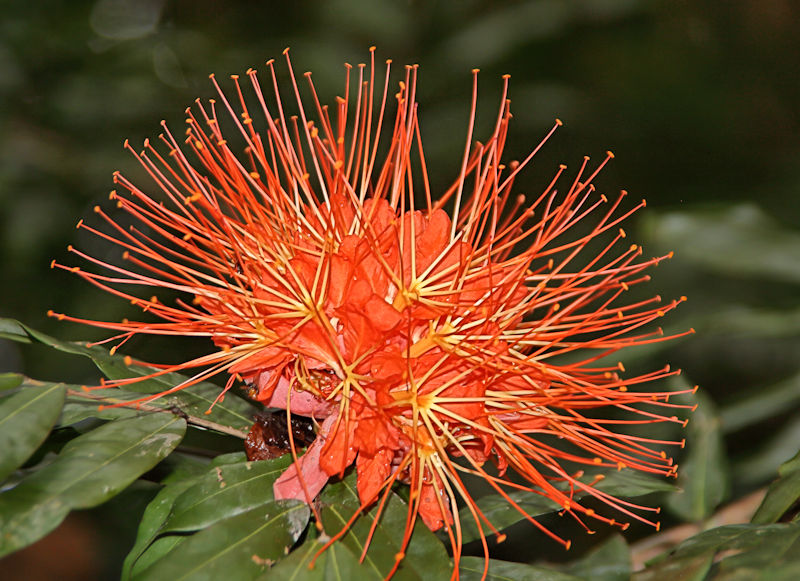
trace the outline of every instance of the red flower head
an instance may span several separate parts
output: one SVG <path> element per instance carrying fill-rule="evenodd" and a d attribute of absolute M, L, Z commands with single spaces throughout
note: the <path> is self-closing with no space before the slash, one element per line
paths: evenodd
<path fill-rule="evenodd" d="M 562 467 L 563 463 L 630 468 L 671 476 L 675 469 L 658 442 L 615 431 L 619 425 L 679 420 L 653 412 L 652 405 L 669 407 L 669 393 L 649 390 L 648 383 L 674 373 L 667 368 L 628 379 L 599 360 L 627 346 L 663 340 L 662 334 L 644 327 L 681 301 L 625 300 L 631 287 L 650 278 L 643 271 L 668 257 L 643 259 L 641 246 L 625 244 L 621 223 L 636 210 L 620 211 L 624 192 L 612 202 L 591 183 L 612 154 L 591 169 L 588 157 L 570 179 L 561 165 L 546 190 L 531 200 L 513 193 L 513 181 L 560 124 L 521 162 L 504 163 L 502 155 L 511 116 L 506 79 L 494 129 L 484 143 L 472 143 L 478 76 L 474 70 L 473 105 L 460 172 L 448 190 L 435 196 L 430 190 L 415 98 L 417 67 L 406 67 L 398 92 L 391 96 L 388 63 L 384 80 L 377 82 L 373 51 L 370 66 L 347 67 L 345 92 L 331 108 L 320 104 L 308 73 L 309 99 L 305 104 L 287 56 L 297 114 L 290 114 L 282 102 L 272 60 L 267 63 L 275 94 L 268 98 L 251 69 L 246 80 L 233 76 L 234 98 L 227 97 L 212 78 L 221 98 L 186 111 L 188 128 L 182 142 L 165 127 L 158 147 L 147 141 L 136 156 L 156 184 L 149 194 L 118 174 L 111 199 L 139 225 L 126 230 L 97 207 L 110 229 L 86 229 L 124 248 L 129 267 L 114 266 L 72 249 L 79 256 L 115 272 L 111 276 L 70 268 L 95 285 L 127 299 L 159 318 L 160 322 L 100 322 L 57 316 L 119 331 L 123 340 L 135 334 L 209 336 L 219 351 L 163 370 L 201 369 L 182 388 L 220 372 L 230 374 L 225 391 L 241 378 L 257 401 L 320 421 L 317 438 L 274 485 L 275 497 L 312 500 L 328 480 L 355 466 L 362 509 L 379 502 L 398 481 L 411 487 L 404 547 L 418 518 L 434 530 L 446 528 L 458 564 L 462 539 L 456 504 L 463 503 L 474 516 L 482 536 L 495 531 L 468 492 L 463 476 L 478 475 L 520 511 L 507 492 L 529 489 L 552 499 L 577 518 L 587 516 L 614 523 L 573 499 L 574 492 L 588 493 L 630 517 L 648 522 L 633 506 L 604 494 Z M 169 304 L 128 294 L 131 286 L 183 292 L 192 299 Z M 626 411 L 629 419 L 595 413 L 600 407 Z M 393 96 L 396 109 L 393 120 L 386 114 Z M 552 445 L 555 438 L 570 443 L 571 449 Z M 243 153 L 228 140 L 243 140 Z"/>

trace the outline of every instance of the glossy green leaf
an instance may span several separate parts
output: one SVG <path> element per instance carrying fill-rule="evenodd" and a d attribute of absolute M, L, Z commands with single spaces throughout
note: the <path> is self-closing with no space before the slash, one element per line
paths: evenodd
<path fill-rule="evenodd" d="M 673 579 L 683 581 L 705 581 L 714 559 L 713 554 L 701 554 L 696 556 L 662 561 L 643 570 L 635 572 L 632 576 L 632 581 L 660 581 Z"/>
<path fill-rule="evenodd" d="M 244 581 L 258 577 L 275 562 L 285 556 L 307 525 L 310 514 L 309 508 L 303 503 L 296 501 L 273 501 L 249 511 L 218 522 L 186 539 L 164 557 L 132 578 L 138 581 L 151 580 L 163 581 L 234 579 Z"/>
<path fill-rule="evenodd" d="M 800 234 L 781 226 L 773 219 L 753 204 L 741 204 L 718 210 L 669 213 L 647 220 L 652 239 L 662 246 L 671 248 L 685 260 L 690 260 L 708 268 L 738 276 L 751 276 L 768 277 L 774 280 L 800 282 Z"/>
<path fill-rule="evenodd" d="M 403 535 L 408 508 L 406 502 L 391 492 L 381 519 L 373 531 L 370 544 L 361 565 L 365 571 L 364 575 L 380 575 L 385 577 L 395 564 L 395 557 L 401 551 Z M 447 553 L 441 541 L 418 519 L 401 565 L 393 579 L 406 580 L 444 581 L 450 579 L 451 567 Z M 327 534 L 334 535 L 341 531 L 360 505 L 355 482 L 355 472 L 342 481 L 328 484 L 320 496 L 321 518 Z M 370 511 L 358 518 L 341 540 L 353 554 L 361 556 L 376 514 L 374 506 Z"/>
<path fill-rule="evenodd" d="M 253 462 L 244 462 L 213 467 L 175 500 L 169 516 L 161 527 L 161 532 L 189 531 L 202 529 L 217 521 L 233 516 L 273 500 L 273 483 L 292 461 L 292 456 L 288 454 L 274 460 Z"/>
<path fill-rule="evenodd" d="M 594 487 L 599 490 L 617 497 L 633 497 L 656 492 L 675 491 L 675 485 L 663 479 L 657 478 L 628 469 L 604 472 L 603 477 Z M 497 494 L 489 494 L 478 499 L 477 504 L 483 513 L 499 531 L 526 519 L 524 515 L 516 509 L 504 498 Z M 526 491 L 512 491 L 507 494 L 527 515 L 534 517 L 562 509 L 557 503 L 540 494 Z M 459 512 L 462 528 L 463 541 L 466 543 L 481 538 L 474 519 L 468 508 L 464 507 Z M 582 479 L 588 483 L 594 476 L 586 476 Z M 578 491 L 575 496 L 579 499 L 586 494 Z M 482 522 L 485 536 L 490 533 Z"/>
<path fill-rule="evenodd" d="M 30 343 L 31 339 L 26 331 L 25 327 L 20 323 L 14 319 L 0 318 L 0 338 L 26 343 Z"/>
<path fill-rule="evenodd" d="M 44 441 L 58 418 L 64 402 L 66 390 L 63 384 L 35 384 L 28 382 L 21 385 L 19 393 L 0 400 L 0 460 L 0 481 L 4 480 L 7 476 L 26 461 Z"/>
<path fill-rule="evenodd" d="M 783 464 L 779 470 L 779 478 L 771 484 L 765 497 L 751 520 L 752 524 L 767 524 L 777 522 L 800 498 L 800 452 L 795 457 Z"/>
<path fill-rule="evenodd" d="M 134 407 L 104 407 L 101 409 L 101 402 L 79 395 L 71 394 L 67 396 L 65 405 L 62 409 L 58 422 L 59 426 L 69 426 L 80 422 L 90 418 L 94 418 L 104 420 L 114 420 L 134 417 L 142 413 Z M 118 399 L 118 390 L 109 389 L 104 391 L 104 395 Z"/>
<path fill-rule="evenodd" d="M 688 521 L 697 521 L 707 518 L 726 497 L 730 486 L 730 480 L 719 421 L 713 401 L 701 390 L 694 396 L 698 406 L 695 412 L 691 414 L 687 429 L 686 446 L 687 454 L 680 464 L 678 485 L 683 490 L 668 497 L 667 504 L 671 511 Z"/>
<path fill-rule="evenodd" d="M 622 535 L 615 534 L 603 543 L 578 560 L 560 568 L 564 572 L 583 579 L 589 579 L 593 581 L 628 581 L 631 576 L 631 561 L 630 550 Z"/>
<path fill-rule="evenodd" d="M 508 500 L 498 494 L 489 494 L 480 498 L 476 502 L 480 510 L 485 516 L 499 531 L 527 518 L 520 511 L 510 504 Z M 507 494 L 519 507 L 527 515 L 533 517 L 559 510 L 560 506 L 555 502 L 542 495 L 526 491 L 514 491 Z M 464 544 L 480 538 L 480 533 L 473 516 L 467 507 L 463 507 L 458 513 L 462 528 L 462 537 Z M 489 537 L 490 531 L 481 520 L 484 535 Z"/>
<path fill-rule="evenodd" d="M 603 478 L 594 487 L 599 490 L 617 497 L 632 497 L 661 492 L 673 492 L 677 490 L 674 480 L 663 478 L 658 478 L 630 469 L 603 471 Z"/>
<path fill-rule="evenodd" d="M 137 579 L 156 563 L 162 559 L 169 558 L 170 553 L 191 537 L 182 535 L 167 535 L 159 537 L 147 544 L 142 553 L 129 561 L 126 557 L 125 566 L 130 562 L 130 568 L 125 568 L 121 577 L 122 581 Z"/>
<path fill-rule="evenodd" d="M 490 559 L 486 581 L 586 581 L 582 578 L 545 567 Z M 485 561 L 482 557 L 463 557 L 460 562 L 459 572 L 461 581 L 480 581 L 483 577 Z"/>
<path fill-rule="evenodd" d="M 334 543 L 315 558 L 324 545 L 318 539 L 306 542 L 295 550 L 287 557 L 281 560 L 263 575 L 259 577 L 259 581 L 348 581 L 357 579 L 361 581 L 382 581 L 383 577 L 374 570 L 362 566 L 355 554 L 343 543 Z"/>
<path fill-rule="evenodd" d="M 71 509 L 93 507 L 107 500 L 125 488 L 139 476 L 153 467 L 178 445 L 186 429 L 185 420 L 166 413 L 158 413 L 109 423 L 80 436 L 69 442 L 63 449 L 56 460 L 27 477 L 14 488 L 0 494 L 0 528 L 3 532 L 0 542 L 0 555 L 8 554 L 37 540 L 55 528 Z"/>
<path fill-rule="evenodd" d="M 164 555 L 158 551 L 172 548 L 182 537 L 171 537 L 171 543 L 159 542 L 160 546 L 156 548 L 151 546 L 154 542 L 163 524 L 169 516 L 175 500 L 186 490 L 195 484 L 200 477 L 207 472 L 208 464 L 179 454 L 173 454 L 170 459 L 174 458 L 176 463 L 171 473 L 163 482 L 164 486 L 148 505 L 145 510 L 139 525 L 134 546 L 127 555 L 123 564 L 121 577 L 122 581 L 129 579 L 135 565 L 141 570 L 147 567 L 151 562 L 140 562 L 139 558 L 146 549 L 154 561 Z"/>
<path fill-rule="evenodd" d="M 212 383 L 201 382 L 188 388 L 161 398 L 152 404 L 161 409 L 177 406 L 182 412 L 219 425 L 241 431 L 246 431 L 253 424 L 253 416 L 258 412 L 258 408 L 248 401 L 230 392 L 223 400 L 214 404 L 221 391 L 220 387 Z M 90 358 L 99 369 L 110 379 L 124 379 L 146 375 L 157 370 L 139 365 L 126 365 L 124 356 L 112 355 L 106 350 L 98 346 L 88 347 L 81 343 L 62 341 L 35 330 L 11 319 L 0 319 L 0 334 L 21 341 L 35 340 L 63 352 L 80 355 Z M 169 373 L 153 378 L 142 380 L 125 387 L 121 392 L 130 391 L 143 394 L 152 394 L 166 391 L 187 380 L 185 376 L 175 373 Z M 137 399 L 129 396 L 119 397 L 119 390 L 107 390 L 112 403 L 118 403 L 128 399 Z M 101 389 L 98 394 L 104 393 Z"/>
<path fill-rule="evenodd" d="M 789 524 L 755 525 L 749 524 L 723 526 L 703 532 L 685 541 L 673 550 L 657 559 L 634 577 L 638 581 L 647 581 L 667 578 L 667 574 L 676 579 L 705 579 L 704 569 L 713 571 L 713 578 L 762 579 L 793 579 L 800 567 L 800 523 Z"/>
<path fill-rule="evenodd" d="M 14 373 L 0 373 L 0 392 L 4 392 L 15 388 L 22 384 L 24 378 L 22 375 Z M 0 395 L 7 395 L 3 393 L 0 393 Z"/>

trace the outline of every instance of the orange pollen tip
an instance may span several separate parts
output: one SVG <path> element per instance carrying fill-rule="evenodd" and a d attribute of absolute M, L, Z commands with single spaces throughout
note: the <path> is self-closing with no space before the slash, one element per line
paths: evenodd
<path fill-rule="evenodd" d="M 123 359 L 123 361 L 126 366 L 130 366 L 132 364 L 132 360 L 131 356 L 127 356 L 127 354 Z"/>
<path fill-rule="evenodd" d="M 52 261 L 51 259 L 50 267 L 51 269 L 56 267 L 56 262 L 54 258 Z"/>
<path fill-rule="evenodd" d="M 81 388 L 81 390 L 88 393 L 90 390 L 87 385 L 82 385 Z"/>
<path fill-rule="evenodd" d="M 625 291 L 629 290 L 629 286 L 624 281 L 623 283 L 622 281 L 621 286 Z"/>
<path fill-rule="evenodd" d="M 96 205 L 93 207 L 93 211 L 96 213 L 100 213 L 101 211 L 100 207 Z"/>
<path fill-rule="evenodd" d="M 104 410 L 106 406 L 102 405 L 98 405 L 97 410 L 98 411 L 102 411 Z"/>
<path fill-rule="evenodd" d="M 619 233 L 622 238 L 626 238 L 626 233 L 624 229 L 620 228 L 619 231 Z"/>
<path fill-rule="evenodd" d="M 569 550 L 571 546 L 571 540 L 567 540 L 565 544 L 565 550 Z"/>
<path fill-rule="evenodd" d="M 496 542 L 498 543 L 502 543 L 506 541 L 507 537 L 507 535 L 502 533 L 498 533 L 496 536 Z"/>
<path fill-rule="evenodd" d="M 249 173 L 250 177 L 254 179 L 259 179 L 260 176 L 258 172 L 257 172 L 254 171 Z"/>
<path fill-rule="evenodd" d="M 619 388 L 620 393 L 621 392 L 627 392 L 628 390 L 627 386 L 623 385 Z"/>
<path fill-rule="evenodd" d="M 127 250 L 123 252 L 122 257 L 124 260 L 128 260 L 130 258 L 130 254 Z"/>
<path fill-rule="evenodd" d="M 405 558 L 405 553 L 403 552 L 397 552 L 394 557 L 395 561 L 399 561 L 398 562 Z"/>
<path fill-rule="evenodd" d="M 474 74 L 478 74 L 480 71 L 481 70 L 477 68 L 473 68 L 471 72 Z"/>
<path fill-rule="evenodd" d="M 561 119 L 560 118 L 556 118 L 555 120 L 555 124 L 558 126 L 563 126 L 563 123 Z"/>
<path fill-rule="evenodd" d="M 630 523 L 627 523 L 627 522 L 623 524 L 622 523 L 621 528 L 624 532 L 625 531 L 630 527 Z"/>
<path fill-rule="evenodd" d="M 589 516 L 593 516 L 595 513 L 596 512 L 592 509 L 590 508 L 585 510 L 585 514 Z"/>
<path fill-rule="evenodd" d="M 625 368 L 623 363 L 622 362 L 618 362 L 617 368 L 618 367 L 620 371 L 625 372 L 626 369 Z"/>
<path fill-rule="evenodd" d="M 612 159 L 615 157 L 615 156 L 612 151 L 611 152 L 610 150 L 606 152 L 608 157 Z"/>
<path fill-rule="evenodd" d="M 76 229 L 78 229 L 82 227 L 83 223 L 83 219 L 81 219 L 76 225 Z"/>

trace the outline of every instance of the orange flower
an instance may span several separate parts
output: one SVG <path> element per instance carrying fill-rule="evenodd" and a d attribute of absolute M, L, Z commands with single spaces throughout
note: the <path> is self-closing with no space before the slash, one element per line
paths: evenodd
<path fill-rule="evenodd" d="M 118 174 L 114 180 L 126 193 L 111 192 L 112 201 L 137 224 L 126 230 L 100 208 L 95 209 L 110 228 L 82 227 L 123 248 L 128 267 L 117 266 L 70 248 L 80 257 L 111 270 L 111 275 L 64 267 L 153 314 L 158 322 L 98 322 L 56 315 L 120 332 L 111 341 L 142 334 L 210 337 L 220 350 L 162 371 L 200 369 L 180 389 L 223 371 L 230 375 L 224 393 L 241 377 L 255 400 L 321 421 L 317 439 L 275 483 L 275 497 L 312 501 L 327 481 L 355 466 L 362 510 L 379 502 L 398 481 L 411 488 L 404 548 L 417 517 L 434 530 L 446 527 L 457 568 L 463 539 L 456 506 L 463 503 L 475 518 L 488 555 L 485 535 L 495 530 L 470 495 L 462 477 L 477 474 L 537 526 L 543 528 L 508 496 L 508 491 L 527 490 L 549 497 L 578 519 L 587 516 L 614 524 L 574 499 L 576 491 L 598 498 L 631 518 L 649 522 L 641 508 L 606 495 L 561 466 L 565 462 L 674 475 L 673 463 L 661 449 L 666 444 L 615 430 L 628 424 L 679 420 L 657 413 L 652 406 L 672 408 L 669 392 L 653 391 L 649 383 L 677 372 L 664 369 L 624 380 L 621 367 L 601 363 L 621 348 L 665 339 L 659 331 L 644 328 L 681 301 L 625 300 L 631 286 L 649 280 L 644 271 L 667 257 L 645 259 L 638 245 L 625 245 L 621 223 L 645 202 L 627 211 L 620 210 L 624 192 L 613 201 L 595 191 L 593 179 L 612 157 L 611 152 L 591 170 L 588 157 L 568 181 L 561 165 L 546 190 L 531 200 L 513 193 L 513 181 L 559 125 L 521 162 L 504 163 L 502 156 L 511 117 L 506 78 L 494 130 L 483 143 L 473 143 L 478 71 L 473 72 L 473 102 L 461 168 L 452 186 L 437 197 L 430 191 L 416 100 L 417 67 L 408 67 L 395 95 L 396 113 L 389 118 L 389 62 L 384 81 L 377 81 L 373 50 L 370 66 L 347 67 L 345 92 L 331 107 L 320 105 L 309 73 L 310 108 L 307 112 L 287 54 L 295 111 L 281 100 L 273 62 L 267 62 L 275 94 L 268 98 L 251 69 L 246 82 L 234 75 L 234 98 L 227 97 L 211 76 L 221 98 L 188 110 L 186 138 L 180 142 L 165 126 L 159 148 L 147 140 L 138 154 L 126 143 L 155 183 L 149 194 Z M 169 305 L 128 292 L 131 287 L 181 292 L 193 298 Z M 630 419 L 594 413 L 599 407 L 626 411 Z"/>

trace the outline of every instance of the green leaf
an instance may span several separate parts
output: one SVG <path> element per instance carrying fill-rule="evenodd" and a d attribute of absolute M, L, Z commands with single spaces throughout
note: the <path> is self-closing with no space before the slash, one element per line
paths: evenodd
<path fill-rule="evenodd" d="M 139 581 L 151 580 L 164 581 L 235 579 L 244 581 L 258 577 L 276 561 L 285 556 L 307 525 L 310 511 L 305 504 L 297 501 L 273 501 L 262 506 L 219 522 L 189 537 L 167 555 L 133 578 Z"/>
<path fill-rule="evenodd" d="M 664 580 L 668 575 L 677 579 L 706 579 L 706 571 L 713 570 L 714 578 L 761 579 L 793 579 L 800 568 L 800 524 L 775 524 L 762 526 L 749 524 L 723 526 L 703 532 L 685 541 L 668 553 L 658 558 L 643 571 L 633 576 L 636 581 Z"/>
<path fill-rule="evenodd" d="M 29 458 L 44 441 L 58 418 L 59 414 L 64 403 L 66 390 L 63 384 L 39 384 L 23 383 L 19 392 L 0 401 L 0 474 L 0 481 L 2 481 Z"/>
<path fill-rule="evenodd" d="M 490 559 L 486 581 L 586 581 L 581 578 L 546 567 Z M 478 581 L 483 579 L 485 560 L 481 557 L 463 557 L 460 561 L 459 571 L 460 581 Z"/>
<path fill-rule="evenodd" d="M 713 401 L 703 391 L 698 391 L 695 396 L 698 407 L 690 417 L 687 432 L 686 445 L 687 455 L 680 465 L 678 485 L 683 491 L 669 496 L 667 503 L 670 510 L 686 521 L 698 521 L 709 517 L 717 506 L 726 498 L 730 485 L 730 481 L 719 421 Z"/>
<path fill-rule="evenodd" d="M 210 382 L 200 382 L 186 389 L 181 390 L 150 403 L 158 408 L 165 409 L 176 406 L 188 415 L 241 431 L 247 431 L 252 424 L 254 415 L 258 412 L 258 408 L 248 401 L 232 392 L 227 393 L 224 400 L 214 403 L 222 388 Z M 90 358 L 99 369 L 110 379 L 122 379 L 145 376 L 158 370 L 139 365 L 126 365 L 124 356 L 112 355 L 106 350 L 98 346 L 89 347 L 81 343 L 62 341 L 40 332 L 11 319 L 0 319 L 0 335 L 20 341 L 28 341 L 32 339 L 63 352 L 80 355 Z M 153 394 L 166 391 L 187 380 L 185 376 L 175 373 L 168 373 L 154 378 L 145 379 L 125 387 L 121 392 L 130 391 L 145 394 Z M 120 403 L 128 399 L 137 399 L 127 396 L 120 396 L 119 390 L 107 390 L 112 403 Z M 104 389 L 97 392 L 103 394 Z"/>
<path fill-rule="evenodd" d="M 90 508 L 107 500 L 125 488 L 139 476 L 153 467 L 178 445 L 186 429 L 185 420 L 166 413 L 158 413 L 109 423 L 71 440 L 63 449 L 56 460 L 23 480 L 15 488 L 0 494 L 0 557 L 30 544 L 57 527 L 71 509 Z"/>
<path fill-rule="evenodd" d="M 398 495 L 391 493 L 380 520 L 372 533 L 370 544 L 361 566 L 364 576 L 379 575 L 384 578 L 395 564 L 395 556 L 401 551 L 408 506 Z M 393 579 L 400 580 L 449 580 L 452 570 L 444 545 L 418 518 L 409 544 L 405 551 L 405 557 Z M 320 496 L 322 522 L 328 535 L 333 536 L 341 531 L 360 505 L 355 482 L 355 472 L 351 474 L 342 481 L 328 484 Z M 376 507 L 358 518 L 341 540 L 354 555 L 361 556 L 376 515 Z"/>
<path fill-rule="evenodd" d="M 22 375 L 14 373 L 0 373 L 0 392 L 5 391 L 11 390 L 21 385 L 24 379 Z M 0 395 L 4 396 L 7 394 L 0 394 Z"/>
<path fill-rule="evenodd" d="M 58 421 L 59 426 L 70 426 L 90 418 L 95 418 L 103 420 L 114 420 L 134 417 L 142 413 L 134 407 L 106 407 L 100 408 L 101 402 L 96 399 L 84 397 L 72 393 L 67 395 L 66 401 Z M 110 398 L 119 399 L 118 390 L 111 388 L 103 391 L 104 395 Z"/>
<path fill-rule="evenodd" d="M 656 218 L 649 218 L 648 227 L 652 233 L 652 239 L 662 246 L 671 248 L 684 260 L 693 261 L 705 267 L 736 276 L 757 276 L 761 282 L 764 277 L 782 281 L 800 282 L 800 235 L 782 226 L 753 204 L 740 204 L 719 210 L 668 213 Z"/>
<path fill-rule="evenodd" d="M 650 566 L 643 570 L 635 572 L 632 577 L 632 581 L 661 581 L 672 579 L 683 581 L 702 581 L 706 580 L 714 558 L 713 554 L 708 555 L 702 554 L 692 557 L 685 557 L 678 559 L 671 559 L 660 562 L 654 566 Z"/>
<path fill-rule="evenodd" d="M 675 485 L 662 479 L 652 477 L 630 469 L 604 472 L 603 477 L 593 488 L 618 497 L 633 497 L 656 492 L 667 492 L 677 490 Z M 488 494 L 476 500 L 479 508 L 498 530 L 502 530 L 525 519 L 524 515 L 510 504 L 506 499 L 497 494 Z M 507 494 L 527 515 L 533 517 L 561 510 L 561 506 L 543 495 L 527 491 L 512 491 Z M 462 535 L 464 543 L 473 541 L 481 537 L 473 516 L 466 506 L 459 511 L 459 517 L 462 524 Z M 594 475 L 586 475 L 583 480 L 589 482 L 594 479 Z M 579 499 L 587 495 L 582 492 L 577 492 L 575 497 Z M 486 527 L 482 522 L 484 534 L 488 534 Z"/>
<path fill-rule="evenodd" d="M 631 578 L 631 554 L 627 544 L 621 535 L 614 535 L 605 542 L 591 551 L 584 557 L 561 568 L 564 572 L 582 579 L 590 579 L 594 581 L 626 581 Z"/>
<path fill-rule="evenodd" d="M 161 532 L 189 531 L 202 529 L 213 523 L 246 511 L 273 500 L 273 483 L 292 461 L 292 456 L 288 454 L 274 460 L 254 462 L 244 462 L 214 467 L 200 478 L 176 499 L 169 516 L 161 528 Z"/>
<path fill-rule="evenodd" d="M 498 530 L 502 530 L 526 518 L 522 513 L 509 503 L 507 499 L 497 494 L 490 493 L 480 498 L 475 501 L 480 510 Z M 547 497 L 533 492 L 523 491 L 512 491 L 507 494 L 528 516 L 534 517 L 561 509 L 560 505 Z M 480 538 L 480 533 L 474 518 L 467 507 L 462 507 L 459 512 L 459 517 L 462 529 L 462 539 L 464 543 L 470 542 Z M 485 523 L 481 522 L 484 535 L 489 535 Z"/>
<path fill-rule="evenodd" d="M 160 543 L 158 548 L 152 547 L 161 527 L 168 517 L 176 498 L 196 483 L 198 478 L 204 474 L 208 467 L 207 463 L 175 453 L 170 457 L 176 464 L 169 476 L 162 482 L 166 485 L 147 506 L 138 527 L 137 536 L 133 547 L 126 557 L 122 569 L 122 581 L 128 581 L 135 565 L 141 570 L 147 567 L 150 563 L 144 563 L 138 559 L 149 546 L 148 554 L 152 557 L 157 556 L 153 561 L 162 556 L 159 552 L 165 544 L 171 549 L 182 537 L 170 537 L 171 543 Z"/>
<path fill-rule="evenodd" d="M 661 492 L 675 492 L 678 487 L 672 482 L 663 478 L 658 478 L 630 469 L 624 469 L 615 471 L 603 472 L 604 478 L 595 485 L 596 489 L 617 497 L 632 497 Z"/>
<path fill-rule="evenodd" d="M 26 343 L 30 343 L 31 340 L 24 326 L 16 320 L 5 318 L 0 318 L 0 338 Z"/>
<path fill-rule="evenodd" d="M 341 543 L 335 543 L 323 551 L 310 567 L 315 556 L 325 545 L 317 539 L 311 541 L 307 541 L 300 547 L 296 549 L 287 557 L 283 559 L 258 579 L 265 581 L 349 581 L 355 579 L 366 581 L 382 581 L 383 577 L 375 571 L 362 566 L 355 554 L 345 545 Z"/>
<path fill-rule="evenodd" d="M 779 470 L 780 477 L 771 484 L 765 497 L 751 520 L 752 524 L 767 524 L 777 522 L 800 498 L 800 451 L 796 456 L 782 465 Z"/>

